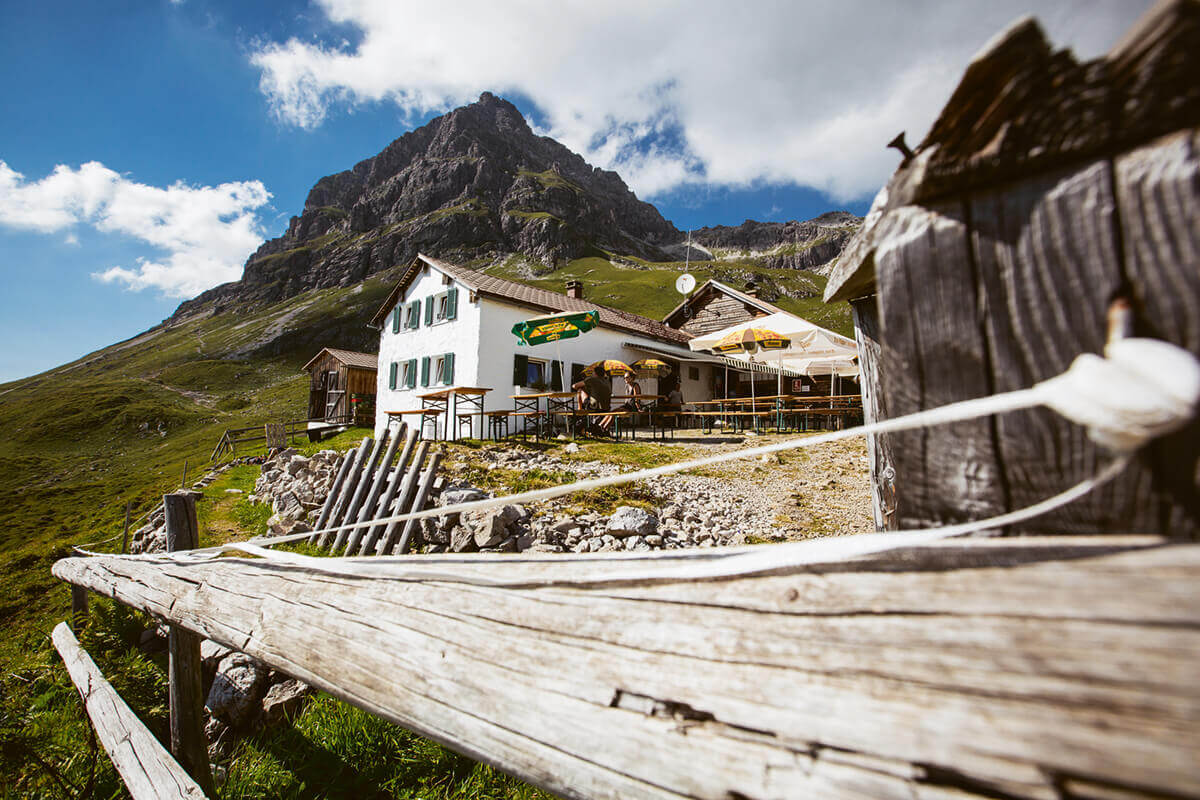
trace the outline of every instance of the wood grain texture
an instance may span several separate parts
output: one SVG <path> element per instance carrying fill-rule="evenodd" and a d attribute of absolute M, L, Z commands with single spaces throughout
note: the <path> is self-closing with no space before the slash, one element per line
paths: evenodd
<path fill-rule="evenodd" d="M 882 239 L 875 255 L 881 348 L 880 373 L 888 413 L 896 417 L 959 400 L 993 394 L 988 351 L 980 325 L 978 290 L 970 256 L 965 210 L 960 203 L 929 208 L 908 206 L 892 211 L 881 225 Z M 917 528 L 992 516 L 1008 510 L 990 420 L 980 419 L 894 434 L 892 452 L 897 475 L 896 508 L 899 528 Z"/>
<path fill-rule="evenodd" d="M 207 741 L 204 731 L 204 700 L 200 638 L 188 628 L 172 623 L 168 631 L 168 682 L 171 753 L 209 796 L 216 796 L 208 758 Z M 182 493 L 163 495 L 167 552 L 192 550 L 198 546 L 199 536 L 194 494 Z"/>
<path fill-rule="evenodd" d="M 879 372 L 881 346 L 876 298 L 873 296 L 851 302 L 861 371 L 859 378 L 865 424 L 889 418 Z M 892 452 L 891 436 L 887 434 L 866 436 L 867 455 L 871 470 L 872 509 L 876 530 L 895 530 L 899 527 L 896 512 L 896 474 Z"/>
<path fill-rule="evenodd" d="M 1126 154 L 1115 161 L 1115 180 L 1126 273 L 1138 312 L 1138 333 L 1172 342 L 1200 357 L 1200 141 L 1200 131 L 1191 128 Z M 1171 440 L 1152 444 L 1146 451 L 1143 463 L 1153 477 L 1154 503 L 1162 525 L 1182 538 L 1200 539 L 1200 420 L 1195 420 L 1188 427 L 1172 435 Z"/>
<path fill-rule="evenodd" d="M 105 679 L 93 661 L 81 647 L 65 623 L 60 623 L 52 632 L 52 640 L 81 696 L 98 738 L 134 800 L 166 800 L 173 799 L 202 800 L 206 796 L 199 786 L 168 753 Z"/>
<path fill-rule="evenodd" d="M 751 577 L 603 583 L 604 575 L 650 565 L 663 568 L 724 558 L 734 551 L 580 556 L 417 556 L 336 560 L 357 574 L 337 576 L 298 565 L 230 558 L 180 565 L 163 557 L 66 559 L 54 565 L 54 575 L 194 630 L 371 711 L 569 798 L 1061 798 L 1057 788 L 1069 779 L 1115 791 L 1200 797 L 1200 689 L 1193 677 L 1200 646 L 1200 545 L 1163 545 L 1160 539 L 1105 537 L 972 540 L 906 548 L 848 561 L 786 569 Z M 471 578 L 500 573 L 521 585 L 509 589 L 472 585 Z"/>
<path fill-rule="evenodd" d="M 1066 371 L 1079 353 L 1102 353 L 1107 334 L 1106 311 L 1123 282 L 1111 168 L 1107 161 L 1101 161 L 1041 176 L 970 197 L 972 254 L 978 266 L 979 290 L 987 305 L 983 318 L 990 355 L 991 380 L 995 393 L 1022 389 Z M 1023 508 L 1095 474 L 1112 457 L 1089 440 L 1085 430 L 1045 408 L 1003 414 L 994 421 L 1010 508 Z M 1052 531 L 1087 533 L 1118 531 L 1160 532 L 1156 506 L 1151 501 L 1150 476 L 1143 468 L 1133 467 L 1115 481 L 1064 508 L 1018 527 L 1019 532 Z M 1140 386 L 1112 386 L 1114 392 L 1140 391 Z"/>

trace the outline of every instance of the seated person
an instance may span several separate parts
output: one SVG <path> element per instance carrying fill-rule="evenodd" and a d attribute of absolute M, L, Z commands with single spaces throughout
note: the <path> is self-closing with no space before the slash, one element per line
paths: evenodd
<path fill-rule="evenodd" d="M 617 410 L 622 411 L 640 412 L 644 410 L 644 406 L 639 399 L 642 393 L 640 387 L 633 375 L 625 374 L 625 380 L 626 394 L 631 395 Z M 605 431 L 609 430 L 614 420 L 613 416 L 607 416 L 601 420 L 601 426 Z"/>
<path fill-rule="evenodd" d="M 601 366 L 595 374 L 573 384 L 571 388 L 577 392 L 577 402 L 579 410 L 590 412 L 608 411 L 611 403 L 611 384 L 606 371 Z"/>
<path fill-rule="evenodd" d="M 684 401 L 680 387 L 676 384 L 668 393 L 664 401 L 658 408 L 665 411 L 676 412 L 681 411 Z"/>

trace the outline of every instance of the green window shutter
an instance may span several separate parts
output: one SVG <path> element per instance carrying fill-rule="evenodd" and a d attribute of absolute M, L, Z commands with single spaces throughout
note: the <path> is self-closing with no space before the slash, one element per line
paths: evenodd
<path fill-rule="evenodd" d="M 457 298 L 458 292 L 456 288 L 452 287 L 447 291 L 447 307 L 446 320 L 452 320 L 456 318 L 457 310 Z"/>
<path fill-rule="evenodd" d="M 429 385 L 430 371 L 430 356 L 426 356 L 421 358 L 421 386 L 425 387 Z"/>
<path fill-rule="evenodd" d="M 562 362 L 555 360 L 551 362 L 551 391 L 559 392 L 563 390 L 562 377 Z"/>
<path fill-rule="evenodd" d="M 403 304 L 399 303 L 393 310 L 392 317 L 392 332 L 397 333 L 401 330 L 401 311 Z"/>
<path fill-rule="evenodd" d="M 416 375 L 417 359 L 409 359 L 408 364 L 406 386 L 408 388 L 414 388 L 416 384 Z"/>
<path fill-rule="evenodd" d="M 444 375 L 444 379 L 443 383 L 446 385 L 452 385 L 454 378 L 454 353 L 447 353 L 443 355 L 444 363 L 443 371 Z"/>
<path fill-rule="evenodd" d="M 425 325 L 428 326 L 433 323 L 433 316 L 435 297 L 430 296 L 425 298 Z"/>
<path fill-rule="evenodd" d="M 389 384 L 389 388 L 393 390 L 397 388 L 397 377 L 399 365 L 398 362 L 391 362 L 390 367 Z"/>
<path fill-rule="evenodd" d="M 579 382 L 584 379 L 583 371 L 585 365 L 577 363 L 571 363 L 571 386 Z"/>
<path fill-rule="evenodd" d="M 411 329 L 415 329 L 419 327 L 419 321 L 420 301 L 413 301 L 408 304 L 408 315 L 407 326 Z"/>
<path fill-rule="evenodd" d="M 523 355 L 518 354 L 514 356 L 513 377 L 513 384 L 516 386 L 525 386 L 528 372 L 528 357 Z"/>

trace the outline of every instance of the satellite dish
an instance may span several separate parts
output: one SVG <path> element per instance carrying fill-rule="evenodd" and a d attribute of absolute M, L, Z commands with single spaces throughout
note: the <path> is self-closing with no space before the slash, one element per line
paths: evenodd
<path fill-rule="evenodd" d="M 694 277 L 689 273 L 681 274 L 675 283 L 675 288 L 680 294 L 687 295 L 695 288 L 696 282 Z"/>

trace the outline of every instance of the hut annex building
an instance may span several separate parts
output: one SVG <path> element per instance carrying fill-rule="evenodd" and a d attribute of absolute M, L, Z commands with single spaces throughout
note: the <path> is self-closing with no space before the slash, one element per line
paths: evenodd
<path fill-rule="evenodd" d="M 611 357 L 628 363 L 646 357 L 659 358 L 675 368 L 670 377 L 641 381 L 646 394 L 664 394 L 678 383 L 687 402 L 722 396 L 727 366 L 731 382 L 736 369 L 744 373 L 747 362 L 688 351 L 687 341 L 694 336 L 783 310 L 769 303 L 715 281 L 708 281 L 661 321 L 588 302 L 581 282 L 569 281 L 565 295 L 499 278 L 419 254 L 370 322 L 380 331 L 377 378 L 375 431 L 381 434 L 388 424 L 387 412 L 422 408 L 421 395 L 448 386 L 486 387 L 492 390 L 486 400 L 488 410 L 511 407 L 509 395 L 569 390 L 588 363 Z M 531 347 L 521 345 L 511 331 L 515 324 L 542 314 L 598 310 L 599 327 L 577 338 Z M 775 370 L 763 366 L 761 380 L 775 388 Z M 788 375 L 811 386 L 812 380 L 796 375 Z M 477 420 L 472 435 L 483 437 Z"/>

